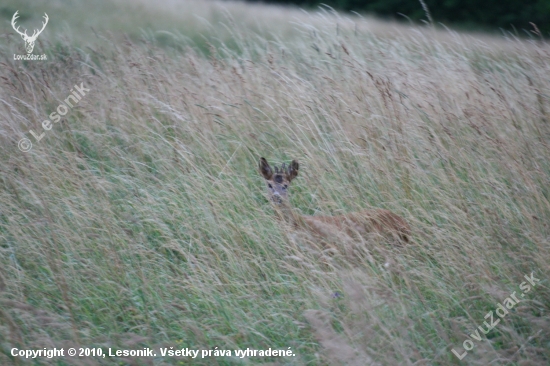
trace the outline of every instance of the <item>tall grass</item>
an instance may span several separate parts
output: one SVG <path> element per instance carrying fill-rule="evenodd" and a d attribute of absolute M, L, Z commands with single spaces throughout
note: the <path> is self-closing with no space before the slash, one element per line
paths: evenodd
<path fill-rule="evenodd" d="M 184 6 L 159 0 L 150 26 L 138 25 L 119 34 L 108 18 L 92 38 L 57 38 L 55 27 L 34 50 L 49 54 L 48 62 L 14 62 L 12 54 L 24 53 L 20 38 L 1 39 L 0 102 L 0 364 L 26 364 L 10 355 L 11 348 L 110 347 L 121 349 L 171 346 L 198 349 L 293 348 L 295 358 L 140 359 L 86 358 L 39 359 L 40 364 L 79 365 L 135 364 L 410 365 L 488 364 L 541 365 L 550 363 L 549 279 L 550 247 L 550 66 L 548 46 L 510 39 L 493 39 L 418 28 L 391 27 L 366 18 L 347 19 L 324 10 L 312 15 L 297 10 L 232 3 L 185 2 Z M 299 160 L 302 170 L 292 187 L 291 202 L 301 214 L 338 214 L 372 207 L 387 208 L 406 218 L 413 229 L 413 244 L 399 248 L 375 238 L 354 255 L 320 252 L 312 236 L 277 221 L 267 200 L 257 166 L 260 155 L 272 161 Z M 464 340 L 533 270 L 541 281 L 460 363 L 450 349 L 461 349 Z M 27 131 L 42 131 L 41 124 L 81 81 L 91 91 L 38 143 Z M 161 28 L 196 13 L 205 29 Z M 121 11 L 121 17 L 145 19 L 151 10 L 147 3 L 132 3 L 134 13 Z M 30 152 L 19 152 L 16 141 L 26 136 L 35 144 Z M 126 6 L 120 1 L 106 4 L 109 13 Z M 72 3 L 79 18 L 87 5 Z M 42 2 L 40 12 L 59 2 Z"/>

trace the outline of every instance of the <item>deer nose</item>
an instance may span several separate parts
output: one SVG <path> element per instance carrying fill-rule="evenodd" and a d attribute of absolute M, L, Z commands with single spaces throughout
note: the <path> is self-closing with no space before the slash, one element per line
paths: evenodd
<path fill-rule="evenodd" d="M 272 200 L 277 203 L 282 203 L 282 199 L 281 195 L 277 192 L 275 192 L 272 197 Z"/>

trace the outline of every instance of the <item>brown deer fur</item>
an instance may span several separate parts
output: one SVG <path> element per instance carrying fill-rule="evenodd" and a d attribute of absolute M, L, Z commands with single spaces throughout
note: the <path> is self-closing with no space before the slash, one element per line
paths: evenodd
<path fill-rule="evenodd" d="M 394 236 L 405 242 L 409 242 L 410 232 L 410 226 L 403 218 L 388 210 L 382 209 L 374 209 L 335 216 L 311 216 L 299 215 L 290 207 L 288 199 L 288 189 L 291 182 L 298 175 L 299 165 L 295 159 L 287 168 L 284 163 L 280 168 L 270 166 L 262 156 L 259 166 L 260 172 L 266 181 L 271 200 L 274 204 L 277 212 L 284 220 L 300 227 L 304 227 L 318 235 L 325 236 L 329 233 L 345 233 L 351 237 L 358 235 L 365 237 L 370 233 L 375 233 Z"/>

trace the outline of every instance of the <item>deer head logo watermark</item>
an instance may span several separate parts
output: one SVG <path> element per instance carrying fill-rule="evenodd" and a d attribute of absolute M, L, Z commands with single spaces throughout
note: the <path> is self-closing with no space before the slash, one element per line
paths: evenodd
<path fill-rule="evenodd" d="M 42 29 L 39 30 L 35 29 L 31 37 L 27 35 L 27 29 L 23 32 L 19 31 L 19 26 L 16 27 L 16 21 L 18 17 L 19 19 L 18 11 L 16 11 L 12 18 L 11 24 L 13 28 L 17 33 L 21 35 L 25 43 L 25 47 L 28 54 L 31 54 L 32 52 L 37 38 L 45 28 L 47 24 L 49 19 L 47 14 L 45 13 L 44 17 L 45 21 L 43 24 Z"/>

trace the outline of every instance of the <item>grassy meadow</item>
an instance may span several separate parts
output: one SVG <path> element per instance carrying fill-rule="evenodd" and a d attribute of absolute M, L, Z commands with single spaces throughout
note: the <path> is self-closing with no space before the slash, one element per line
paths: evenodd
<path fill-rule="evenodd" d="M 367 17 L 336 14 L 326 7 L 310 13 L 296 9 L 234 2 L 97 0 L 93 2 L 70 0 L 4 0 L 0 12 L 0 365 L 550 365 L 550 45 L 535 35 L 530 39 L 458 33 L 439 27 L 387 24 Z M 334 215 L 372 208 L 391 209 L 412 225 L 412 243 L 401 247 L 379 236 L 359 243 L 341 243 L 333 237 L 335 250 L 324 250 L 313 235 L 277 220 L 265 194 L 265 184 L 257 169 L 262 155 L 274 164 L 298 159 L 301 171 L 291 187 L 291 205 L 303 215 Z M 117 350 L 154 348 L 158 357 L 77 357 L 24 359 L 12 355 L 10 350 L 54 348 L 85 347 Z M 532 273 L 540 281 L 479 341 L 470 336 L 505 299 Z M 23 28 L 39 27 L 45 11 L 51 20 L 36 42 L 34 54 L 47 54 L 48 61 L 15 61 L 13 54 L 25 54 L 24 43 L 9 24 L 16 9 Z M 90 91 L 48 132 L 40 126 L 81 82 Z M 232 357 L 162 357 L 158 349 L 232 350 Z M 292 349 L 293 357 L 236 357 L 234 349 Z M 469 339 L 474 346 L 461 361 L 452 352 L 464 353 L 463 342 Z M 28 153 L 17 148 L 22 137 L 34 144 Z M 38 142 L 28 130 L 45 136 Z"/>

